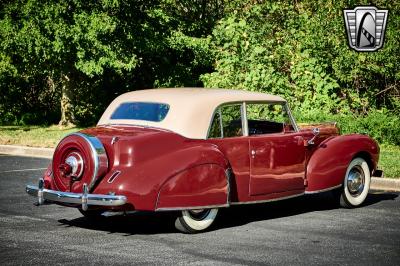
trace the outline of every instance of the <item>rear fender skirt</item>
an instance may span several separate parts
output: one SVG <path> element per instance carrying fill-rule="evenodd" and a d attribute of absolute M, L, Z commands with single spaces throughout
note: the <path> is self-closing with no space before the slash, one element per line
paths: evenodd
<path fill-rule="evenodd" d="M 229 206 L 229 170 L 223 168 L 219 165 L 215 164 L 202 164 L 185 170 L 177 174 L 164 183 L 158 194 L 156 206 L 156 211 L 165 210 L 173 210 L 196 209 L 223 207 Z"/>
<path fill-rule="evenodd" d="M 376 142 L 368 136 L 356 134 L 352 134 L 350 135 L 344 135 L 331 138 L 319 144 L 315 151 L 311 156 L 307 166 L 306 178 L 307 178 L 308 185 L 306 189 L 306 193 L 310 193 L 329 190 L 331 188 L 339 187 L 343 182 L 347 167 L 353 158 L 361 155 L 370 161 L 370 170 L 373 171 L 376 167 L 379 156 L 379 148 Z"/>

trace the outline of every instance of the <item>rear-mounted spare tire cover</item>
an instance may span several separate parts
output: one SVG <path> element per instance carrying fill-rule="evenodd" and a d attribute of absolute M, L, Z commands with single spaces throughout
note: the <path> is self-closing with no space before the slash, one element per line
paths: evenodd
<path fill-rule="evenodd" d="M 52 168 L 55 186 L 61 191 L 69 191 L 79 193 L 81 193 L 83 188 L 83 184 L 87 184 L 90 191 L 92 189 L 98 179 L 105 175 L 108 169 L 108 158 L 104 147 L 100 140 L 97 137 L 82 133 L 73 133 L 62 139 L 55 150 L 53 157 Z"/>

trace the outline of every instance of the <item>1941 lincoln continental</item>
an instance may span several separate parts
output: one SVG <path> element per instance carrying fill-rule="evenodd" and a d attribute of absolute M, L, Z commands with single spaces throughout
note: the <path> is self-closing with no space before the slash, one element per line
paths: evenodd
<path fill-rule="evenodd" d="M 340 135 L 338 127 L 333 122 L 299 128 L 293 117 L 286 101 L 282 97 L 261 93 L 233 90 L 190 88 L 172 89 L 154 89 L 130 92 L 117 97 L 105 111 L 96 127 L 68 135 L 61 140 L 55 150 L 52 162 L 37 185 L 27 185 L 26 192 L 37 198 L 38 204 L 53 203 L 76 208 L 86 217 L 95 218 L 106 213 L 121 213 L 133 211 L 177 211 L 178 215 L 175 224 L 180 231 L 194 233 L 207 229 L 217 217 L 219 208 L 228 207 L 232 205 L 259 203 L 287 199 L 309 193 L 316 193 L 332 190 L 343 207 L 357 207 L 363 203 L 369 191 L 371 176 L 380 172 L 377 168 L 379 149 L 378 143 L 366 135 L 358 134 Z"/>

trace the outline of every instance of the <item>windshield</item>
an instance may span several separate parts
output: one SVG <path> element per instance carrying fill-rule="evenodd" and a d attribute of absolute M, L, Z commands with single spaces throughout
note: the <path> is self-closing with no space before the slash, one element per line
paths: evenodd
<path fill-rule="evenodd" d="M 111 116 L 111 120 L 117 119 L 140 120 L 156 122 L 162 121 L 166 116 L 169 110 L 169 105 L 161 103 L 137 102 L 126 102 L 120 104 L 115 110 Z"/>

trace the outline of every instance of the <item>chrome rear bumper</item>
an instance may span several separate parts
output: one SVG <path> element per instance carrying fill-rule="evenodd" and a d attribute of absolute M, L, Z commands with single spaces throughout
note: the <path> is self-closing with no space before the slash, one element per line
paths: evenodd
<path fill-rule="evenodd" d="M 26 192 L 30 195 L 38 198 L 38 205 L 42 205 L 46 202 L 44 201 L 56 203 L 74 204 L 81 205 L 82 210 L 88 210 L 88 205 L 99 206 L 120 206 L 125 204 L 127 200 L 125 196 L 119 195 L 92 194 L 88 194 L 88 188 L 86 184 L 83 185 L 83 193 L 62 192 L 43 188 L 44 184 L 43 179 L 39 179 L 39 186 L 29 185 L 26 186 Z"/>

